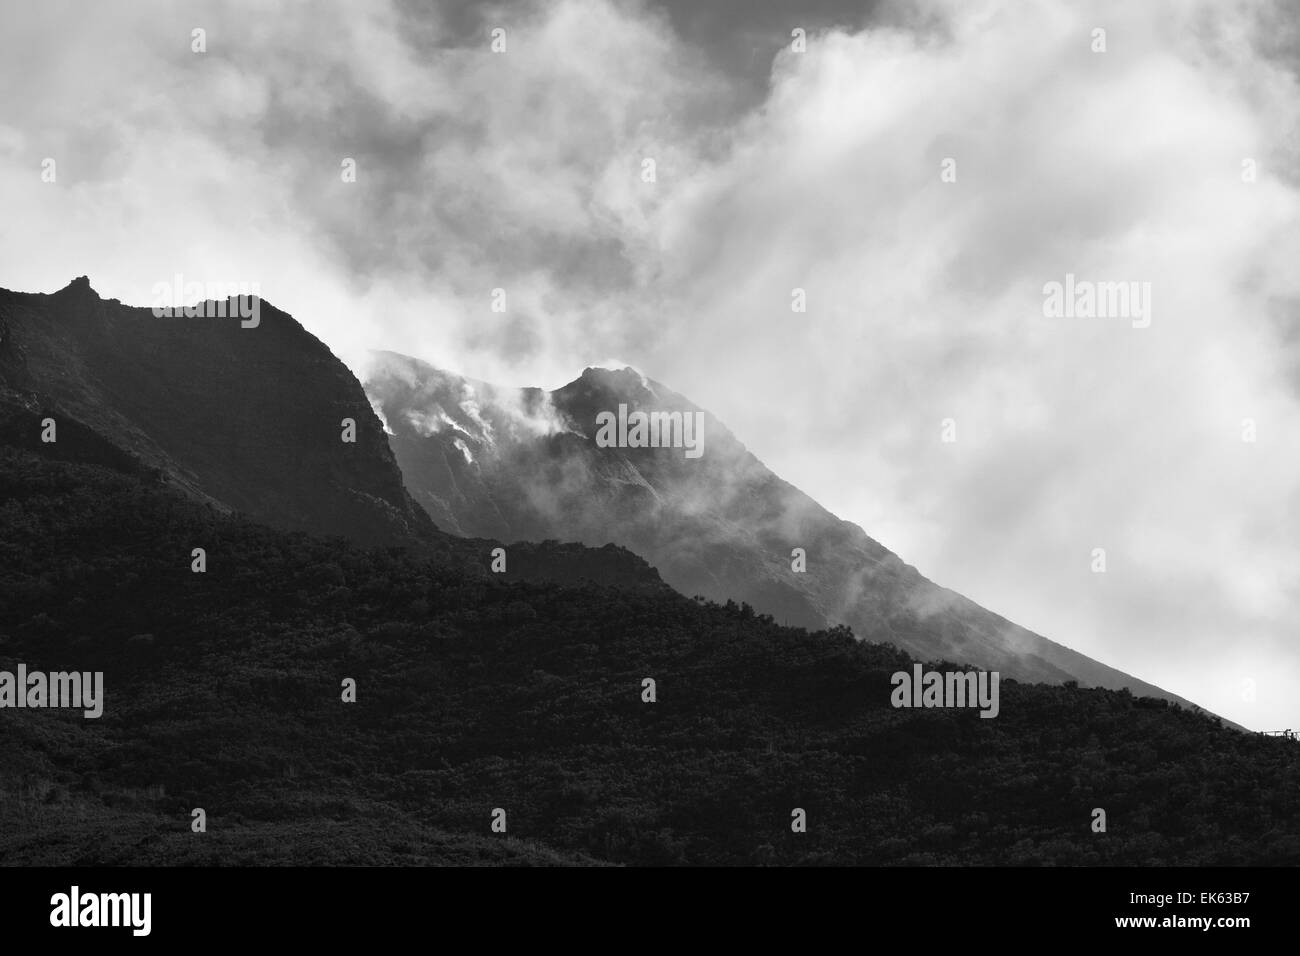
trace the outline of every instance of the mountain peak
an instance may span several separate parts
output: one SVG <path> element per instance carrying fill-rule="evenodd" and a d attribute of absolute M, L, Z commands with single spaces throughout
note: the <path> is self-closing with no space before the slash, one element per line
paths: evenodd
<path fill-rule="evenodd" d="M 587 366 L 581 374 L 580 379 L 587 380 L 607 381 L 611 380 L 618 381 L 622 380 L 633 381 L 639 384 L 644 384 L 646 379 L 640 372 L 631 366 L 614 367 L 600 366 Z"/>
<path fill-rule="evenodd" d="M 657 388 L 655 383 L 633 367 L 610 368 L 599 366 L 590 366 L 585 368 L 577 380 L 559 391 L 568 392 L 576 386 L 587 392 L 600 394 L 637 403 L 659 398 L 662 386 Z"/>
<path fill-rule="evenodd" d="M 98 298 L 98 295 L 92 287 L 88 276 L 83 275 L 74 278 L 55 294 L 74 293 L 89 294 Z"/>

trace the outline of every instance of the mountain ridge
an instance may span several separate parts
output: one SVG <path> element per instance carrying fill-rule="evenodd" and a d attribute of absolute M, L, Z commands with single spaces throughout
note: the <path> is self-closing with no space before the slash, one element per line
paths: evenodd
<path fill-rule="evenodd" d="M 223 513 L 238 512 L 280 529 L 324 536 L 337 535 L 367 546 L 420 547 L 486 574 L 496 541 L 469 535 L 463 540 L 443 532 L 410 497 L 380 421 L 355 374 L 325 344 L 288 313 L 260 299 L 256 324 L 244 327 L 236 309 L 202 302 L 198 316 L 165 315 L 98 296 L 86 275 L 49 294 L 0 290 L 0 438 L 46 456 L 94 462 L 150 476 Z M 552 541 L 513 549 L 505 575 L 573 583 L 585 577 L 625 585 L 663 586 L 653 568 L 631 553 L 610 548 L 591 553 Z M 55 419 L 55 442 L 41 440 L 42 420 Z M 350 421 L 353 441 L 344 441 L 345 421 Z"/>

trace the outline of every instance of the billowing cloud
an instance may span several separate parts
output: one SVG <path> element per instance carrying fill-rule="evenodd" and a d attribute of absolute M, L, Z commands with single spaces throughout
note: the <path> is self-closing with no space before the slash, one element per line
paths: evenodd
<path fill-rule="evenodd" d="M 1300 221 L 1296 14 L 1283 3 L 1161 0 L 1145 4 L 926 0 L 778 8 L 660 6 L 602 0 L 492 6 L 338 3 L 270 7 L 251 3 L 7 5 L 0 13 L 0 209 L 0 285 L 48 291 L 85 272 L 101 293 L 144 305 L 158 280 L 253 281 L 357 368 L 365 348 L 390 348 L 489 382 L 554 387 L 614 354 L 715 413 L 765 463 L 942 583 L 1045 635 L 1252 726 L 1290 726 L 1300 655 L 1289 628 L 1300 609 L 1300 553 L 1289 538 L 1300 517 Z M 1043 287 L 1070 275 L 1085 281 L 1150 283 L 1152 320 L 1044 316 Z M 57 159 L 57 183 L 41 182 L 42 159 Z M 191 52 L 193 28 L 207 29 L 207 53 Z M 808 50 L 791 50 L 790 29 L 803 26 Z M 492 28 L 505 29 L 506 52 L 490 50 Z M 340 176 L 343 160 L 356 160 L 356 183 Z M 1095 548 L 1106 549 L 1106 572 L 1093 572 Z"/>

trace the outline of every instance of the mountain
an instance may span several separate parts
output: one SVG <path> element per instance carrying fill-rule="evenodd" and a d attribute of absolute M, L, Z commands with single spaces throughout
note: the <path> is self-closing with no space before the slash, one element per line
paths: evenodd
<path fill-rule="evenodd" d="M 0 296 L 0 342 L 5 375 L 0 413 L 0 675 L 77 671 L 103 674 L 103 714 L 89 720 L 76 708 L 0 706 L 0 865 L 537 865 L 662 864 L 1101 865 L 1293 865 L 1300 860 L 1300 749 L 1291 741 L 1232 732 L 1214 717 L 1131 692 L 1002 681 L 997 720 L 963 707 L 895 708 L 892 674 L 910 669 L 916 655 L 834 629 L 789 628 L 745 604 L 691 599 L 665 587 L 641 559 L 614 545 L 509 544 L 510 574 L 485 573 L 481 557 L 491 538 L 401 539 L 402 546 L 366 547 L 346 536 L 321 537 L 233 510 L 188 478 L 154 418 L 127 416 L 138 403 L 128 374 L 112 389 L 76 333 L 47 329 L 61 305 Z M 597 408 L 631 373 L 593 373 L 561 394 L 453 390 L 459 410 L 407 409 L 426 430 L 460 421 L 446 460 L 471 464 L 443 500 L 475 501 L 507 531 L 514 501 L 488 508 L 482 462 L 515 445 L 593 443 L 573 421 Z M 642 505 L 670 492 L 677 464 L 644 460 L 648 449 L 624 449 L 628 461 L 608 467 Z M 197 541 L 209 550 L 208 570 L 194 574 L 186 558 Z M 169 411 L 179 423 L 206 407 L 187 397 Z M 42 417 L 58 419 L 58 442 L 39 441 Z M 530 563 L 568 579 L 540 581 L 518 571 Z M 608 512 L 621 497 L 616 487 L 588 504 Z M 104 408 L 63 405 L 92 389 Z M 1096 806 L 1110 814 L 1104 836 L 1090 829 Z M 681 399 L 633 375 L 659 402 Z M 196 807 L 206 808 L 207 833 L 190 830 Z M 508 832 L 493 831 L 496 807 L 508 815 Z M 791 829 L 795 809 L 807 812 L 806 832 Z M 714 428 L 700 462 L 727 436 Z M 235 455 L 233 432 L 212 432 Z M 178 342 L 173 360 L 198 363 Z M 59 362 L 81 377 L 63 382 Z M 355 680 L 355 701 L 339 693 Z M 121 334 L 148 333 L 121 322 Z"/>
<path fill-rule="evenodd" d="M 721 423 L 682 397 L 630 370 L 588 369 L 578 380 L 556 391 L 502 389 L 443 373 L 413 359 L 382 353 L 364 388 L 350 370 L 292 317 L 262 300 L 256 327 L 245 327 L 227 300 L 224 317 L 163 317 L 98 296 L 84 276 L 52 295 L 0 291 L 0 440 L 54 458 L 102 465 L 164 484 L 223 513 L 239 513 L 284 530 L 343 536 L 359 544 L 416 546 L 484 575 L 500 542 L 510 540 L 505 578 L 661 588 L 665 582 L 685 594 L 746 603 L 784 623 L 811 629 L 844 623 L 863 639 L 890 642 L 918 658 L 959 660 L 1024 680 L 1119 688 L 1183 703 L 1179 698 L 1027 631 L 928 580 L 856 526 L 837 518 L 764 467 Z M 703 454 L 691 458 L 680 448 L 602 448 L 594 442 L 596 416 L 619 407 L 704 416 Z M 806 573 L 791 570 L 793 548 L 806 550 Z M 45 419 L 54 419 L 58 441 L 42 442 Z M 342 441 L 344 419 L 355 422 L 355 442 Z"/>
<path fill-rule="evenodd" d="M 840 519 L 765 467 L 721 422 L 683 397 L 630 369 L 587 368 L 578 379 L 554 391 L 503 388 L 454 375 L 407 356 L 379 351 L 365 375 L 365 390 L 382 417 L 409 492 L 439 525 L 461 534 L 490 536 L 504 540 L 558 538 L 594 545 L 615 542 L 646 558 L 670 586 L 685 594 L 746 603 L 784 623 L 811 629 L 843 624 L 865 640 L 891 643 L 917 658 L 959 660 L 1021 680 L 1112 688 L 1193 706 L 1183 699 L 1033 633 L 932 582 L 854 524 Z M 703 443 L 698 458 L 674 447 L 598 447 L 599 414 L 618 413 L 620 404 L 634 411 L 703 416 Z M 806 571 L 793 570 L 795 548 L 805 551 Z"/>
<path fill-rule="evenodd" d="M 342 536 L 364 545 L 404 545 L 436 550 L 450 560 L 487 571 L 495 540 L 459 540 L 440 531 L 408 493 L 383 429 L 357 378 L 328 348 L 288 314 L 260 299 L 256 323 L 244 324 L 233 300 L 206 303 L 197 317 L 155 316 L 151 310 L 102 299 L 82 276 L 54 294 L 27 294 L 0 289 L 0 440 L 55 458 L 97 463 L 151 477 L 225 513 L 236 512 L 283 530 Z M 592 550 L 551 541 L 513 547 L 504 575 L 571 583 L 588 577 L 608 583 L 662 586 L 657 573 L 637 556 L 615 547 Z M 55 420 L 55 442 L 42 442 L 43 420 Z M 354 441 L 344 441 L 345 419 L 354 423 Z"/>

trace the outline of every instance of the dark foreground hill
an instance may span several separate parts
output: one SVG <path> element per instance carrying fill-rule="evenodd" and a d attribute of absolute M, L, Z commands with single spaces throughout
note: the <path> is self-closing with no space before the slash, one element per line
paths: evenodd
<path fill-rule="evenodd" d="M 813 633 L 779 626 L 745 607 L 692 601 L 657 586 L 567 587 L 479 575 L 404 548 L 373 548 L 275 530 L 215 510 L 126 471 L 0 447 L 0 670 L 103 670 L 106 712 L 96 721 L 66 711 L 0 709 L 0 862 L 11 864 L 167 863 L 836 864 L 1300 864 L 1300 749 L 1293 742 L 1241 734 L 1202 714 L 1117 691 L 1003 682 L 999 717 L 981 720 L 975 711 L 892 709 L 889 677 L 909 661 L 892 648 L 855 641 L 844 631 Z M 189 570 L 194 547 L 207 548 L 207 573 Z M 191 810 L 206 810 L 207 833 L 191 833 Z M 642 703 L 642 679 L 657 681 L 657 703 Z M 791 832 L 792 809 L 806 810 L 807 833 Z M 1091 832 L 1094 807 L 1107 811 L 1107 833 Z M 491 832 L 493 809 L 506 810 L 507 833 Z M 343 679 L 356 680 L 356 703 L 340 701 Z"/>

